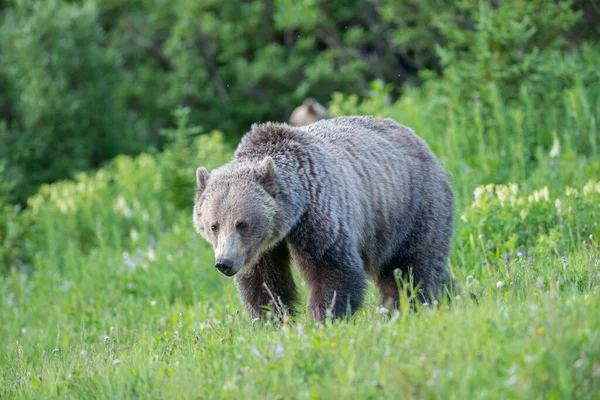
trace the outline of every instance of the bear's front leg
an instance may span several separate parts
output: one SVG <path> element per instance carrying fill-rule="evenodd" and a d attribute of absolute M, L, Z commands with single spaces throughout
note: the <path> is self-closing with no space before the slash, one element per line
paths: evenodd
<path fill-rule="evenodd" d="M 363 263 L 357 251 L 348 246 L 334 245 L 320 257 L 313 260 L 307 259 L 299 261 L 300 268 L 311 289 L 310 296 L 310 306 L 317 323 L 326 318 L 329 312 L 334 319 L 347 315 L 351 315 L 361 306 L 366 286 L 366 280 Z"/>
<path fill-rule="evenodd" d="M 241 298 L 253 319 L 263 317 L 267 307 L 281 318 L 283 313 L 293 313 L 295 303 L 298 297 L 297 287 L 294 282 L 290 266 L 290 258 L 286 243 L 282 242 L 263 255 L 257 263 L 246 271 L 241 271 L 235 278 Z"/>

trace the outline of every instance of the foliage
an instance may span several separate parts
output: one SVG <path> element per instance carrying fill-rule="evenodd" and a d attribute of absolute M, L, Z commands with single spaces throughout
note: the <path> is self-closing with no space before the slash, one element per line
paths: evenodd
<path fill-rule="evenodd" d="M 143 153 L 136 157 L 118 156 L 105 168 L 91 175 L 79 173 L 74 181 L 63 181 L 50 185 L 43 185 L 38 193 L 28 200 L 28 214 L 37 221 L 38 231 L 29 238 L 38 250 L 36 255 L 42 259 L 54 254 L 58 257 L 69 256 L 69 249 L 74 247 L 85 254 L 96 248 L 112 247 L 132 250 L 139 241 L 155 241 L 158 234 L 172 229 L 171 225 L 180 215 L 182 210 L 191 211 L 195 178 L 196 160 L 202 159 L 209 168 L 213 168 L 225 161 L 228 153 L 221 134 L 216 132 L 198 137 L 184 147 L 177 141 L 158 157 Z M 176 133 L 185 134 L 187 130 L 183 128 Z M 71 238 L 67 242 L 60 238 Z"/>
<path fill-rule="evenodd" d="M 28 249 L 24 241 L 29 232 L 32 224 L 32 220 L 22 213 L 20 206 L 11 205 L 9 201 L 14 185 L 13 181 L 9 180 L 4 166 L 0 163 L 0 266 L 12 267 L 16 265 L 23 266 L 30 261 L 30 255 L 31 249 Z M 5 269 L 0 267 L 0 274 Z"/>
<path fill-rule="evenodd" d="M 600 61 L 598 47 L 586 47 L 575 53 L 560 58 L 556 55 L 547 59 L 545 68 L 554 67 L 558 72 L 571 67 L 573 75 L 567 85 L 558 78 L 544 81 L 545 97 L 536 96 L 532 93 L 543 91 L 538 84 L 523 83 L 516 98 L 511 99 L 505 88 L 494 83 L 480 89 L 480 94 L 465 99 L 452 91 L 453 84 L 445 80 L 423 88 L 407 90 L 404 96 L 395 102 L 391 100 L 388 89 L 381 85 L 374 85 L 369 98 L 361 101 L 357 95 L 334 94 L 330 109 L 331 115 L 364 114 L 392 118 L 414 129 L 429 145 L 452 175 L 461 202 L 467 201 L 477 185 L 488 182 L 506 183 L 512 180 L 531 189 L 531 182 L 548 184 L 551 191 L 563 189 L 565 185 L 583 185 L 588 177 L 598 171 L 600 145 L 597 125 L 600 118 L 600 110 L 597 105 L 600 100 L 600 81 L 596 72 L 588 69 Z M 581 83 L 585 79 L 591 79 L 588 84 Z"/>
<path fill-rule="evenodd" d="M 136 153 L 164 145 L 161 129 L 173 128 L 177 121 L 171 110 L 188 106 L 190 126 L 202 125 L 204 133 L 219 130 L 233 143 L 256 121 L 285 120 L 293 108 L 309 95 L 324 103 L 335 90 L 365 96 L 373 79 L 392 84 L 391 97 L 398 97 L 403 83 L 416 83 L 418 75 L 435 86 L 440 72 L 447 82 L 437 89 L 447 95 L 470 98 L 477 92 L 485 106 L 489 84 L 499 85 L 507 97 L 519 96 L 521 83 L 530 83 L 530 96 L 545 95 L 539 83 L 550 79 L 570 81 L 575 74 L 567 68 L 555 69 L 548 61 L 552 51 L 595 38 L 593 29 L 582 29 L 598 20 L 592 8 L 580 2 L 516 1 L 393 1 L 258 0 L 235 2 L 180 0 L 169 2 L 153 0 L 120 1 L 62 0 L 45 1 L 21 0 L 4 3 L 0 23 L 0 159 L 8 162 L 9 172 L 18 183 L 12 196 L 22 204 L 40 183 L 72 177 L 75 172 L 95 168 L 119 153 Z"/>
<path fill-rule="evenodd" d="M 595 235 L 583 247 L 570 239 L 555 247 L 549 240 L 538 240 L 535 251 L 515 254 L 512 263 L 472 270 L 454 261 L 455 276 L 464 284 L 465 292 L 450 304 L 424 307 L 415 313 L 390 314 L 378 307 L 375 293 L 370 288 L 366 303 L 350 323 L 342 322 L 316 327 L 305 312 L 283 324 L 253 324 L 244 313 L 231 281 L 218 275 L 211 266 L 212 250 L 191 231 L 189 212 L 178 212 L 169 219 L 169 227 L 156 232 L 151 223 L 137 222 L 135 229 L 100 234 L 105 240 L 86 252 L 71 243 L 76 231 L 62 232 L 38 244 L 44 255 L 37 258 L 33 274 L 13 270 L 4 278 L 0 293 L 0 314 L 5 323 L 0 326 L 4 363 L 0 373 L 1 397 L 153 397 L 190 398 L 283 396 L 294 392 L 298 398 L 367 397 L 444 398 L 450 394 L 462 398 L 482 397 L 515 398 L 561 397 L 594 398 L 600 387 L 600 369 L 598 302 L 600 254 Z M 573 206 L 573 218 L 544 218 L 555 205 L 544 200 L 546 190 L 515 194 L 514 186 L 478 189 L 474 203 L 463 210 L 466 217 L 457 221 L 459 233 L 452 256 L 456 260 L 483 257 L 478 246 L 462 246 L 466 232 L 480 233 L 500 248 L 511 238 L 506 230 L 527 227 L 515 207 L 533 197 L 528 217 L 561 232 L 577 231 L 582 219 L 597 220 L 599 189 L 595 181 L 576 191 L 568 188 L 563 207 Z M 41 205 L 35 219 L 44 226 L 74 219 L 74 215 L 100 211 L 95 195 L 108 206 L 115 197 L 100 185 L 83 190 L 87 199 L 73 207 L 62 204 L 59 184 L 56 197 Z M 98 216 L 101 224 L 130 227 L 122 216 L 121 211 Z M 157 167 L 146 160 L 143 168 L 117 168 L 114 177 L 120 179 Z M 153 199 L 138 192 L 134 195 L 147 205 Z M 464 295 L 468 291 L 479 296 L 478 305 Z M 122 245 L 112 239 L 121 235 L 128 240 Z M 65 206 L 75 214 L 61 214 Z M 143 209 L 134 209 L 133 220 Z M 489 261 L 494 255 L 487 246 Z"/>
<path fill-rule="evenodd" d="M 468 260 L 460 260 L 467 270 L 479 270 L 482 261 L 482 268 L 489 268 L 487 264 L 497 265 L 508 264 L 518 256 L 522 258 L 534 256 L 541 259 L 550 255 L 562 254 L 581 245 L 595 249 L 600 232 L 600 183 L 591 180 L 582 187 L 576 188 L 567 185 L 564 193 L 554 198 L 550 194 L 547 186 L 520 196 L 518 184 L 501 185 L 489 184 L 475 188 L 473 204 L 460 216 L 462 222 L 457 233 L 458 237 L 457 241 L 466 254 L 471 254 L 476 258 Z"/>
<path fill-rule="evenodd" d="M 4 11 L 0 20 L 0 47 L 2 55 L 0 66 L 0 113 L 4 125 L 0 127 L 0 159 L 8 162 L 9 172 L 17 178 L 16 199 L 22 201 L 42 183 L 66 177 L 73 171 L 99 166 L 101 162 L 120 153 L 137 152 L 144 148 L 139 144 L 134 122 L 125 107 L 120 91 L 124 81 L 119 72 L 119 55 L 104 47 L 105 37 L 97 23 L 96 10 L 92 7 L 75 5 L 59 1 L 42 2 L 17 2 L 14 7 Z"/>
<path fill-rule="evenodd" d="M 190 178 L 195 176 L 198 160 L 201 160 L 209 166 L 215 167 L 226 162 L 228 155 L 232 154 L 232 149 L 224 141 L 223 133 L 215 131 L 208 135 L 197 137 L 198 134 L 202 132 L 202 128 L 198 126 L 188 126 L 190 109 L 186 107 L 175 111 L 176 128 L 163 130 L 162 134 L 168 138 L 169 146 L 160 154 L 161 173 L 165 181 L 163 191 L 167 196 L 165 200 L 179 208 L 188 209 L 196 187 L 190 184 Z"/>
<path fill-rule="evenodd" d="M 561 34 L 577 15 L 561 2 L 460 1 L 453 5 L 435 0 L 392 2 L 251 1 L 242 3 L 177 1 L 31 2 L 24 0 L 3 4 L 0 47 L 20 50 L 0 55 L 0 138 L 15 140 L 14 121 L 34 121 L 26 126 L 48 135 L 61 132 L 60 141 L 93 139 L 80 133 L 102 106 L 101 121 L 91 132 L 105 132 L 114 146 L 126 146 L 138 128 L 166 143 L 164 151 L 118 156 L 97 171 L 77 174 L 71 179 L 41 186 L 23 211 L 10 205 L 23 178 L 11 157 L 25 157 L 14 149 L 0 147 L 7 168 L 0 167 L 0 354 L 0 398 L 378 398 L 596 398 L 600 392 L 600 195 L 600 161 L 598 127 L 600 116 L 600 50 L 591 42 L 565 52 L 562 47 L 575 33 Z M 215 168 L 231 158 L 233 132 L 247 123 L 281 111 L 316 87 L 325 93 L 339 86 L 329 108 L 333 115 L 366 114 L 392 118 L 414 129 L 431 147 L 451 174 L 457 197 L 457 219 L 450 266 L 462 290 L 452 301 L 420 306 L 416 312 L 407 312 L 406 293 L 402 293 L 402 313 L 381 308 L 375 290 L 369 288 L 365 305 L 352 320 L 314 326 L 307 310 L 282 323 L 249 321 L 232 282 L 214 271 L 212 250 L 193 230 L 191 215 L 196 167 Z M 443 67 L 442 75 L 425 74 L 426 86 L 401 89 L 382 66 L 396 64 L 419 63 L 415 69 Z M 73 49 L 82 53 L 81 67 L 55 70 Z M 8 118 L 17 88 L 28 94 L 15 120 Z M 56 52 L 36 64 L 23 48 L 41 52 L 46 41 Z M 86 92 L 68 91 L 63 81 L 85 75 Z M 78 152 L 64 172 L 86 167 L 89 154 Z M 105 87 L 87 68 L 96 62 L 109 72 Z M 96 92 L 109 100 L 92 107 L 84 93 Z M 436 62 L 434 46 L 445 56 Z M 47 91 L 56 97 L 34 97 Z"/>

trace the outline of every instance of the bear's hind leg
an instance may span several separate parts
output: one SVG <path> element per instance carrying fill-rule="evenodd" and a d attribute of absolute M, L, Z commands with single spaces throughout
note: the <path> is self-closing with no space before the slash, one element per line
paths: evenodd
<path fill-rule="evenodd" d="M 281 318 L 283 313 L 293 313 L 295 304 L 298 298 L 298 292 L 292 274 L 290 266 L 290 258 L 286 243 L 283 241 L 262 256 L 260 260 L 249 271 L 238 274 L 235 278 L 241 298 L 245 304 L 252 318 L 264 317 L 266 306 Z"/>
<path fill-rule="evenodd" d="M 435 300 L 439 300 L 448 286 L 452 284 L 452 279 L 447 267 L 447 257 L 442 254 L 432 254 L 432 255 L 417 257 L 413 260 L 412 265 L 413 280 L 415 285 L 419 285 L 418 296 L 419 300 L 423 303 Z"/>
<path fill-rule="evenodd" d="M 379 278 L 374 282 L 377 288 L 381 295 L 381 305 L 389 310 L 395 309 L 399 309 L 399 289 L 394 276 L 392 272 L 387 274 L 381 274 Z"/>

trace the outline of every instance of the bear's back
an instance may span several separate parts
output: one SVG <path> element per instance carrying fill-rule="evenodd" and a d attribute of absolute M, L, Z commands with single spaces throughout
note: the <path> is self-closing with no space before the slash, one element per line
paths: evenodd
<path fill-rule="evenodd" d="M 406 156 L 429 162 L 434 161 L 435 158 L 428 145 L 410 129 L 390 119 L 384 119 L 367 116 L 345 116 L 316 122 L 303 128 L 311 134 L 320 138 L 334 147 L 345 147 L 351 150 L 361 150 L 360 153 L 373 154 L 379 150 L 382 157 L 388 157 L 393 153 L 398 152 Z"/>

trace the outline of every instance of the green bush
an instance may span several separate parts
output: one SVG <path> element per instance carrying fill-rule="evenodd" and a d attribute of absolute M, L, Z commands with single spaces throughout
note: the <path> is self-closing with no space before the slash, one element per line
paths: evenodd
<path fill-rule="evenodd" d="M 474 259 L 460 261 L 467 269 L 479 271 L 482 260 L 484 267 L 489 263 L 498 264 L 519 257 L 524 259 L 528 257 L 544 258 L 550 255 L 567 255 L 582 244 L 587 248 L 596 248 L 600 235 L 600 183 L 592 179 L 580 188 L 567 186 L 563 193 L 552 197 L 547 187 L 521 194 L 517 184 L 499 185 L 491 184 L 475 188 L 473 202 L 460 216 L 461 222 L 457 231 L 457 253 L 473 255 Z"/>
<path fill-rule="evenodd" d="M 208 135 L 202 135 L 191 142 L 181 138 L 169 146 L 165 152 L 157 156 L 142 154 L 136 157 L 118 156 L 104 169 L 92 174 L 79 173 L 74 181 L 62 181 L 42 186 L 37 194 L 29 198 L 27 215 L 36 222 L 36 231 L 27 238 L 37 250 L 36 255 L 42 258 L 68 256 L 71 246 L 85 254 L 95 248 L 135 249 L 140 242 L 153 242 L 161 232 L 170 231 L 174 222 L 181 220 L 182 216 L 189 216 L 195 188 L 195 171 L 199 162 L 213 169 L 232 155 L 218 131 Z M 183 128 L 171 134 L 183 138 L 187 131 Z"/>
<path fill-rule="evenodd" d="M 97 10 L 89 2 L 83 6 L 54 0 L 46 2 L 16 2 L 13 7 L 3 11 L 0 20 L 0 106 L 0 159 L 8 162 L 9 173 L 16 178 L 15 198 L 22 203 L 40 184 L 71 176 L 72 172 L 97 167 L 104 161 L 118 154 L 138 152 L 148 147 L 137 133 L 135 121 L 127 109 L 121 94 L 123 79 L 120 72 L 120 55 L 105 47 L 106 39 L 97 22 Z"/>
<path fill-rule="evenodd" d="M 33 221 L 25 214 L 21 212 L 21 207 L 10 204 L 9 199 L 15 184 L 7 176 L 5 167 L 0 163 L 0 274 L 10 267 L 26 267 L 30 261 L 32 249 L 27 247 L 26 238 L 30 231 Z"/>
<path fill-rule="evenodd" d="M 567 83 L 559 77 L 546 80 L 543 84 L 523 83 L 516 98 L 511 98 L 510 89 L 495 83 L 480 88 L 480 95 L 466 98 L 452 92 L 453 84 L 445 80 L 420 88 L 411 88 L 397 101 L 393 101 L 386 86 L 380 84 L 374 85 L 369 98 L 362 100 L 356 95 L 335 94 L 329 108 L 332 115 L 365 114 L 391 118 L 414 129 L 431 147 L 451 173 L 461 204 L 465 205 L 475 187 L 483 182 L 505 183 L 516 180 L 527 188 L 549 185 L 551 190 L 561 190 L 565 185 L 582 184 L 586 176 L 600 173 L 600 141 L 596 124 L 600 117 L 600 80 L 594 66 L 600 61 L 600 50 L 590 46 L 560 57 L 550 57 L 537 68 L 564 71 L 569 67 L 574 74 Z M 545 97 L 533 95 L 547 88 Z"/>
<path fill-rule="evenodd" d="M 464 0 L 456 3 L 454 19 L 434 18 L 434 24 L 443 39 L 435 43 L 443 70 L 444 77 L 450 84 L 450 90 L 457 91 L 468 98 L 492 83 L 502 87 L 505 93 L 510 97 L 517 97 L 522 84 L 543 81 L 551 71 L 542 71 L 548 64 L 548 52 L 565 47 L 566 43 L 564 33 L 576 23 L 582 15 L 573 9 L 571 1 L 549 2 L 545 0 L 521 1 L 501 1 L 496 3 L 474 0 Z"/>
<path fill-rule="evenodd" d="M 582 29 L 595 21 L 593 9 L 581 2 L 513 1 L 494 2 L 467 0 L 451 3 L 436 0 L 399 2 L 395 1 L 256 0 L 241 2 L 180 0 L 169 2 L 150 0 L 129 1 L 55 0 L 44 2 L 25 0 L 4 4 L 0 24 L 0 158 L 8 162 L 9 173 L 17 180 L 14 196 L 21 203 L 42 183 L 70 177 L 72 172 L 94 168 L 117 154 L 142 152 L 153 146 L 162 148 L 164 141 L 161 130 L 178 124 L 171 110 L 189 106 L 189 125 L 203 127 L 203 132 L 222 131 L 228 142 L 235 142 L 255 121 L 282 120 L 308 95 L 325 104 L 333 91 L 367 96 L 374 80 L 391 84 L 388 95 L 393 100 L 403 91 L 402 84 L 419 82 L 418 75 L 444 97 L 471 99 L 478 94 L 485 120 L 495 107 L 489 89 L 493 84 L 501 88 L 503 100 L 519 98 L 522 84 L 527 84 L 531 98 L 560 92 L 547 90 L 547 80 L 562 87 L 574 87 L 574 75 L 583 87 L 597 80 L 598 72 L 589 59 L 587 76 L 573 72 L 572 58 L 560 61 L 561 52 L 569 45 L 595 40 L 594 29 Z"/>

